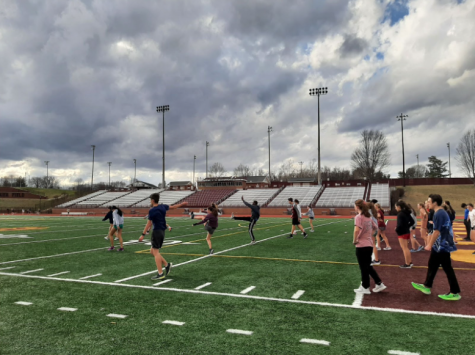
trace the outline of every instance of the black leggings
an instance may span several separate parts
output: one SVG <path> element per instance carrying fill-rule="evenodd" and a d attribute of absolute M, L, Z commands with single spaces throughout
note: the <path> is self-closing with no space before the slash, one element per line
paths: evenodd
<path fill-rule="evenodd" d="M 370 276 L 372 277 L 375 283 L 379 285 L 382 282 L 377 273 L 371 265 L 372 257 L 373 247 L 363 247 L 359 248 L 356 248 L 356 255 L 360 268 L 362 281 L 362 285 L 365 289 L 370 287 Z"/>
<path fill-rule="evenodd" d="M 251 240 L 251 241 L 255 241 L 255 237 L 253 231 L 253 229 L 255 225 L 257 222 L 257 220 L 256 220 L 251 217 L 234 217 L 234 220 L 241 220 L 250 222 L 249 225 L 248 230 Z"/>
<path fill-rule="evenodd" d="M 449 252 L 436 252 L 432 250 L 431 253 L 428 264 L 428 268 L 426 280 L 424 284 L 426 287 L 431 288 L 433 284 L 434 279 L 437 273 L 440 265 L 446 273 L 449 283 L 450 287 L 450 292 L 456 294 L 460 293 L 459 285 L 454 271 L 451 264 L 451 258 Z"/>
<path fill-rule="evenodd" d="M 466 233 L 467 233 L 466 239 L 470 239 L 471 227 L 471 222 L 468 220 L 464 220 L 464 224 L 466 229 Z"/>

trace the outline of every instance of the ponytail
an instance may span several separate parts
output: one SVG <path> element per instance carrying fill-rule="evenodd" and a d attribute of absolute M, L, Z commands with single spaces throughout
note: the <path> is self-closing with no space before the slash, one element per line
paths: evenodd
<path fill-rule="evenodd" d="M 360 199 L 355 201 L 355 206 L 356 206 L 361 210 L 361 214 L 362 214 L 366 217 L 371 217 L 370 213 L 369 212 L 368 206 L 366 204 L 364 200 Z"/>

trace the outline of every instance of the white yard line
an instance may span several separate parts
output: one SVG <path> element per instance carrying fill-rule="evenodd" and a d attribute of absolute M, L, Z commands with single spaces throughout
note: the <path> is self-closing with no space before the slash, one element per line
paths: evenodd
<path fill-rule="evenodd" d="M 161 323 L 163 324 L 167 324 L 181 326 L 185 324 L 185 322 L 174 321 L 168 320 L 166 320 Z"/>
<path fill-rule="evenodd" d="M 63 274 L 70 273 L 70 271 L 62 271 L 64 272 L 54 273 L 56 274 L 46 275 L 50 277 L 58 276 Z"/>
<path fill-rule="evenodd" d="M 226 331 L 226 332 L 234 334 L 247 335 L 249 336 L 253 334 L 253 332 L 252 331 L 248 331 L 236 329 L 229 329 L 227 330 Z"/>
<path fill-rule="evenodd" d="M 79 279 L 82 280 L 93 278 L 99 276 L 103 275 L 100 273 L 98 274 L 97 274 L 86 276 Z"/>
<path fill-rule="evenodd" d="M 364 294 L 362 293 L 355 293 L 355 297 L 354 301 L 352 305 L 354 307 L 361 307 L 363 302 Z"/>
<path fill-rule="evenodd" d="M 38 269 L 32 270 L 22 272 L 19 274 L 26 274 L 35 272 L 45 270 L 42 268 Z"/>
<path fill-rule="evenodd" d="M 118 318 L 123 319 L 127 317 L 127 315 L 115 314 L 112 313 L 105 316 L 113 318 Z"/>
<path fill-rule="evenodd" d="M 420 353 L 409 352 L 405 351 L 391 350 L 390 351 L 389 349 L 388 354 L 399 355 L 420 355 Z"/>
<path fill-rule="evenodd" d="M 304 338 L 300 340 L 301 343 L 305 343 L 314 344 L 330 346 L 330 342 L 322 340 L 310 339 Z"/>
<path fill-rule="evenodd" d="M 168 280 L 161 281 L 157 283 L 153 284 L 153 286 L 158 286 L 162 284 L 168 283 L 169 282 L 173 280 L 171 279 L 166 279 Z"/>
<path fill-rule="evenodd" d="M 65 311 L 72 312 L 77 311 L 77 308 L 61 307 L 57 309 L 57 310 L 61 311 Z"/>
<path fill-rule="evenodd" d="M 306 292 L 303 290 L 299 290 L 290 298 L 294 299 L 298 299 Z"/>
<path fill-rule="evenodd" d="M 16 302 L 15 303 L 15 304 L 27 306 L 34 304 L 31 302 L 18 301 Z"/>
<path fill-rule="evenodd" d="M 251 291 L 257 287 L 255 286 L 251 286 L 241 291 L 240 294 L 246 294 L 250 292 Z"/>
<path fill-rule="evenodd" d="M 108 249 L 105 247 L 100 247 L 102 248 L 97 248 L 93 249 L 78 251 L 65 253 L 52 255 L 46 256 L 37 257 L 24 259 L 9 261 L 4 262 L 0 262 L 0 265 L 26 261 L 36 260 L 41 259 L 50 258 L 68 255 L 83 253 L 93 251 L 102 250 L 106 251 Z"/>
<path fill-rule="evenodd" d="M 266 301 L 312 305 L 363 310 L 368 311 L 382 311 L 384 312 L 423 315 L 471 319 L 475 319 L 475 315 L 469 315 L 449 313 L 443 313 L 423 311 L 414 311 L 401 309 L 374 307 L 356 307 L 346 304 L 336 304 L 324 302 L 307 301 L 299 300 L 275 298 L 240 294 L 223 293 L 190 289 L 166 288 L 162 288 L 150 286 L 135 285 L 109 282 L 105 282 L 89 280 L 83 280 L 30 275 L 25 275 L 12 273 L 0 272 L 0 275 L 14 277 L 19 277 L 57 281 L 101 285 L 145 289 L 158 291 L 210 295 L 238 298 L 261 300 Z"/>
<path fill-rule="evenodd" d="M 15 268 L 15 266 L 11 266 L 11 267 L 0 268 L 0 270 L 3 270 Z"/>
<path fill-rule="evenodd" d="M 195 290 L 199 290 L 212 284 L 211 282 L 208 282 L 195 288 Z"/>

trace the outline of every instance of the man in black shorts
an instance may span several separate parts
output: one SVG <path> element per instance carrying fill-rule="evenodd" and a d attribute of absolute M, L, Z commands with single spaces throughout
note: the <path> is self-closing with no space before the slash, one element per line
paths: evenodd
<path fill-rule="evenodd" d="M 301 216 L 299 210 L 293 202 L 293 198 L 289 198 L 288 200 L 290 205 L 292 206 L 292 211 L 291 209 L 292 215 L 292 228 L 290 236 L 287 237 L 287 239 L 291 239 L 293 238 L 293 234 L 296 228 L 298 228 L 302 231 L 304 238 L 305 239 L 306 239 L 308 235 L 307 234 L 302 226 L 300 222 L 301 218 Z"/>
<path fill-rule="evenodd" d="M 188 204 L 186 201 L 180 204 L 171 206 L 163 204 L 158 204 L 160 197 L 158 193 L 155 193 L 149 196 L 152 208 L 149 210 L 148 221 L 142 234 L 139 240 L 141 242 L 153 223 L 153 230 L 151 240 L 152 245 L 150 250 L 152 255 L 154 256 L 158 272 L 156 276 L 152 277 L 152 280 L 163 279 L 169 274 L 172 264 L 167 262 L 161 255 L 159 250 L 161 249 L 165 236 L 165 231 L 167 227 L 165 216 L 166 216 L 166 211 L 170 209 L 176 209 Z M 162 264 L 165 268 L 165 273 L 162 272 Z"/>
<path fill-rule="evenodd" d="M 260 217 L 260 206 L 258 205 L 258 201 L 253 201 L 252 205 L 248 203 L 244 200 L 244 196 L 242 196 L 242 200 L 245 205 L 251 209 L 251 217 L 235 217 L 233 213 L 231 219 L 236 220 L 241 220 L 250 222 L 249 225 L 248 230 L 251 240 L 251 244 L 255 244 L 255 237 L 253 231 L 253 229 Z"/>

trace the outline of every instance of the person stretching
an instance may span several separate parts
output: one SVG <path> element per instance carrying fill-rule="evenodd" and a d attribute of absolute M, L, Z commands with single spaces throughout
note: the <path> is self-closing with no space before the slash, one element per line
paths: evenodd
<path fill-rule="evenodd" d="M 236 220 L 241 220 L 250 222 L 249 225 L 248 229 L 251 240 L 251 244 L 255 244 L 255 237 L 253 231 L 253 229 L 260 217 L 260 206 L 258 206 L 258 201 L 253 201 L 252 205 L 247 202 L 244 200 L 244 196 L 242 196 L 242 200 L 245 205 L 251 209 L 251 217 L 235 217 L 233 213 L 231 219 Z"/>
<path fill-rule="evenodd" d="M 109 238 L 111 245 L 111 247 L 107 250 L 112 251 L 114 250 L 114 241 L 113 237 L 116 232 L 119 240 L 120 245 L 119 252 L 124 251 L 123 245 L 122 232 L 124 225 L 124 221 L 123 212 L 118 207 L 114 206 L 112 206 L 113 214 L 113 228 L 111 228 L 109 234 Z"/>
<path fill-rule="evenodd" d="M 113 215 L 112 206 L 110 206 L 109 209 L 109 211 L 102 220 L 103 221 L 109 220 L 110 225 L 109 228 L 108 235 L 103 239 L 109 240 L 109 235 L 111 231 L 113 228 Z M 114 240 L 118 240 L 117 235 Z M 115 234 L 115 231 L 114 232 Z"/>
<path fill-rule="evenodd" d="M 315 216 L 313 210 L 311 206 L 307 206 L 307 211 L 304 215 L 308 216 L 309 218 L 309 223 L 311 227 L 311 228 L 310 232 L 314 232 L 314 230 L 313 221 Z"/>
<path fill-rule="evenodd" d="M 397 218 L 397 227 L 395 228 L 396 234 L 397 232 L 399 242 L 404 254 L 405 264 L 400 266 L 400 268 L 407 269 L 413 267 L 411 255 L 408 244 L 410 237 L 410 227 L 414 225 L 414 221 L 410 215 L 411 211 L 405 202 L 399 199 L 395 206 L 398 213 Z"/>
<path fill-rule="evenodd" d="M 296 230 L 296 228 L 299 228 L 303 234 L 305 240 L 308 236 L 301 224 L 300 219 L 301 219 L 301 215 L 299 213 L 299 209 L 297 205 L 293 203 L 293 199 L 289 197 L 288 201 L 289 203 L 292 207 L 291 211 L 292 213 L 292 227 L 290 236 L 287 237 L 287 239 L 292 239 L 293 235 Z M 298 200 L 295 201 L 298 202 Z"/>
<path fill-rule="evenodd" d="M 207 235 L 206 240 L 208 244 L 209 248 L 209 253 L 210 255 L 214 253 L 214 249 L 212 247 L 211 238 L 218 226 L 218 211 L 215 205 L 214 204 L 207 208 L 209 212 L 206 217 L 201 220 L 200 222 L 192 224 L 195 226 L 202 224 L 205 224 L 205 230 L 207 231 Z"/>

